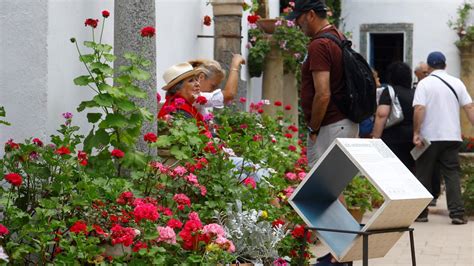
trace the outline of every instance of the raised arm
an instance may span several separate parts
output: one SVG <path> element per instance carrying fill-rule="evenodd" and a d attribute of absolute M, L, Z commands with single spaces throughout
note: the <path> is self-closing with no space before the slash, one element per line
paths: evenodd
<path fill-rule="evenodd" d="M 241 64 L 245 64 L 245 59 L 239 54 L 234 54 L 232 60 L 231 64 L 227 81 L 224 90 L 222 91 L 224 98 L 224 103 L 228 102 L 234 99 L 237 94 L 238 86 L 239 74 L 240 66 Z"/>

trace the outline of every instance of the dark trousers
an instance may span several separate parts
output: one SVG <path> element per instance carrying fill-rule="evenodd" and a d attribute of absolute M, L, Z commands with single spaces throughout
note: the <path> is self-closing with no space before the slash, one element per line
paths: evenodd
<path fill-rule="evenodd" d="M 447 202 L 450 218 L 464 216 L 464 206 L 461 193 L 460 178 L 460 167 L 458 155 L 461 146 L 461 142 L 453 141 L 432 141 L 430 146 L 420 157 L 416 162 L 416 175 L 418 179 L 429 192 L 433 194 L 432 183 L 432 179 L 435 167 L 438 166 L 441 174 L 445 180 Z M 427 207 L 419 217 L 425 217 L 429 214 Z"/>
<path fill-rule="evenodd" d="M 440 195 L 441 193 L 441 175 L 439 167 L 439 165 L 436 165 L 436 166 L 433 173 L 432 180 L 432 191 L 430 191 L 436 200 Z"/>

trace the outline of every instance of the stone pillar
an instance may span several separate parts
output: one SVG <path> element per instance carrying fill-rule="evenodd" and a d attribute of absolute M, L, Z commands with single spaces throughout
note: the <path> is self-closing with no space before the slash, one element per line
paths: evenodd
<path fill-rule="evenodd" d="M 283 102 L 284 106 L 289 105 L 293 108 L 289 111 L 284 111 L 287 112 L 291 117 L 291 123 L 298 127 L 298 91 L 297 82 L 296 78 L 295 73 L 291 72 L 292 73 L 285 73 L 283 77 Z"/>
<path fill-rule="evenodd" d="M 461 67 L 461 79 L 466 86 L 469 93 L 473 98 L 474 94 L 474 42 L 469 44 L 461 47 L 458 47 L 460 51 Z M 463 110 L 461 110 L 461 122 L 462 134 L 467 137 L 474 137 L 474 128 L 468 119 Z"/>
<path fill-rule="evenodd" d="M 262 85 L 262 99 L 270 100 L 271 104 L 264 107 L 265 112 L 270 115 L 276 115 L 277 108 L 274 104 L 275 101 L 284 101 L 283 88 L 284 84 L 283 77 L 283 59 L 281 51 L 274 40 L 271 39 L 270 42 L 271 48 L 269 52 L 266 56 L 265 61 L 263 72 Z M 268 36 L 271 38 L 271 35 Z"/>
<path fill-rule="evenodd" d="M 134 102 L 139 106 L 144 107 L 153 114 L 157 112 L 157 106 L 156 95 L 157 91 L 156 74 L 156 45 L 155 38 L 142 38 L 139 31 L 146 26 L 151 26 L 155 27 L 155 0 L 115 0 L 114 13 L 115 11 L 114 26 L 114 54 L 118 57 L 113 66 L 117 72 L 120 65 L 124 65 L 126 61 L 121 57 L 124 52 L 133 52 L 141 55 L 150 60 L 151 64 L 147 70 L 151 75 L 151 79 L 137 83 L 139 87 L 146 90 L 148 97 L 145 99 L 135 99 Z M 141 131 L 142 135 L 148 132 L 157 132 L 156 119 L 149 122 L 147 120 L 142 127 Z M 148 146 L 144 141 L 142 137 L 137 144 L 137 149 L 143 152 L 148 152 Z"/>
<path fill-rule="evenodd" d="M 242 6 L 244 2 L 243 0 L 212 0 L 211 3 L 213 7 L 214 21 L 214 59 L 220 63 L 226 71 L 228 74 L 233 54 L 241 54 L 241 24 L 243 11 Z M 247 97 L 247 91 L 245 82 L 239 79 L 237 99 L 241 97 Z M 224 85 L 225 79 L 221 87 Z"/>

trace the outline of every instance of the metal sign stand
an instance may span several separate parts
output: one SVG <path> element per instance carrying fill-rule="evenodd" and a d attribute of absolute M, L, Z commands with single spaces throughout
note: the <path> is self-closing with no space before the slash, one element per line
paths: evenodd
<path fill-rule="evenodd" d="M 308 230 L 312 230 L 332 232 L 349 234 L 353 234 L 362 235 L 363 239 L 363 266 L 368 266 L 368 251 L 369 247 L 368 242 L 369 236 L 375 234 L 380 234 L 398 232 L 404 232 L 408 231 L 409 232 L 411 252 L 412 266 L 416 266 L 415 248 L 414 243 L 414 238 L 413 234 L 414 228 L 399 228 L 376 230 L 368 231 L 362 232 L 364 231 L 357 231 L 334 229 L 314 227 L 305 227 L 304 236 L 306 236 Z M 307 242 L 306 237 L 303 237 L 303 244 L 301 248 L 301 258 L 303 258 Z"/>

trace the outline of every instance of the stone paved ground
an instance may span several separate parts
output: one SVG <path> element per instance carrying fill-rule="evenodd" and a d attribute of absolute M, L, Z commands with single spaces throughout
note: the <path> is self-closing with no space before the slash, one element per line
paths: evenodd
<path fill-rule="evenodd" d="M 474 266 L 474 217 L 470 217 L 468 224 L 462 225 L 452 225 L 449 218 L 444 194 L 440 198 L 436 207 L 430 207 L 429 223 L 415 223 L 411 226 L 415 228 L 414 232 L 415 246 L 417 266 Z M 388 253 L 384 258 L 372 259 L 369 260 L 369 265 L 380 266 L 403 266 L 411 265 L 411 261 L 409 239 L 408 231 Z M 321 256 L 327 253 L 328 249 L 323 244 L 317 244 L 313 250 L 316 256 Z M 356 261 L 353 266 L 358 266 L 362 265 L 362 261 Z"/>

